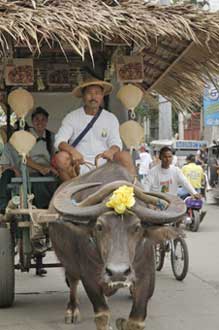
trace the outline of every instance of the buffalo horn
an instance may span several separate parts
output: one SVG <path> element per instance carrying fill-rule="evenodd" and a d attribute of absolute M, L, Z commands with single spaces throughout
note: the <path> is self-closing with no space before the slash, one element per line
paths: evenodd
<path fill-rule="evenodd" d="M 148 198 L 150 195 L 156 198 L 157 196 L 157 200 L 161 199 L 163 204 L 165 200 L 168 204 L 165 210 L 159 211 L 161 210 L 155 210 L 142 206 L 144 205 L 136 204 L 131 209 L 138 215 L 140 219 L 144 222 L 160 225 L 176 222 L 181 219 L 186 212 L 186 207 L 184 202 L 178 197 L 173 195 L 158 193 L 159 194 L 153 193 L 146 193 L 142 190 L 135 187 L 135 192 L 137 197 L 143 201 L 148 202 Z"/>
<path fill-rule="evenodd" d="M 114 190 L 123 185 L 129 186 L 133 186 L 133 184 L 129 182 L 125 181 L 116 181 L 106 184 L 98 190 L 79 203 L 78 202 L 78 206 L 83 206 L 81 207 L 93 205 L 100 202 L 101 201 L 106 197 Z"/>
<path fill-rule="evenodd" d="M 95 183 L 90 183 L 75 185 L 69 184 L 59 191 L 57 193 L 54 197 L 53 202 L 54 207 L 57 211 L 67 215 L 74 215 L 80 217 L 86 217 L 88 216 L 95 217 L 102 213 L 103 212 L 107 211 L 108 209 L 105 205 L 101 204 L 95 205 L 88 207 L 78 207 L 77 204 L 72 201 L 72 196 L 78 192 L 86 189 L 89 188 L 101 185 L 100 181 Z"/>
<path fill-rule="evenodd" d="M 103 201 L 112 191 L 123 185 L 132 186 L 134 185 L 131 183 L 126 181 L 115 181 L 105 185 L 79 203 L 74 203 L 72 200 L 72 196 L 78 192 L 89 188 L 101 185 L 102 183 L 98 182 L 75 185 L 69 184 L 59 191 L 55 196 L 53 200 L 53 204 L 57 211 L 64 214 L 82 217 L 96 217 L 109 210 Z M 186 209 L 185 203 L 178 197 L 166 194 L 158 193 L 146 193 L 138 187 L 134 186 L 134 190 L 136 197 L 146 203 L 150 203 L 156 205 L 160 199 L 166 210 L 154 210 L 137 203 L 131 208 L 138 216 L 144 222 L 161 225 L 178 221 L 185 213 Z"/>
<path fill-rule="evenodd" d="M 155 205 L 156 207 L 160 200 L 162 203 L 164 208 L 166 209 L 168 206 L 170 202 L 170 200 L 165 195 L 161 194 L 157 194 L 145 192 L 140 188 L 136 186 L 134 188 L 135 196 L 139 199 L 145 202 L 145 203 L 149 203 Z"/>

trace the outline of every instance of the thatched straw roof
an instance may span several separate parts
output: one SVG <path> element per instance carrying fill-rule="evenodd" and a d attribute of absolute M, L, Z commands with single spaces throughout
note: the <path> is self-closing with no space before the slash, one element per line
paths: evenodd
<path fill-rule="evenodd" d="M 67 44 L 77 53 L 83 57 L 87 49 L 92 55 L 92 40 L 101 41 L 118 36 L 128 44 L 136 44 L 143 50 L 145 67 L 145 81 L 143 85 L 146 91 L 154 90 L 183 106 L 193 102 L 197 102 L 202 92 L 204 82 L 209 75 L 219 74 L 219 14 L 205 12 L 189 5 L 164 7 L 147 4 L 142 0 L 64 0 L 21 0 L 14 1 L 0 0 L 0 46 L 3 53 L 7 53 L 9 34 L 15 42 L 19 40 L 27 45 L 32 52 L 39 51 L 43 43 L 51 45 L 54 40 L 62 47 Z"/>

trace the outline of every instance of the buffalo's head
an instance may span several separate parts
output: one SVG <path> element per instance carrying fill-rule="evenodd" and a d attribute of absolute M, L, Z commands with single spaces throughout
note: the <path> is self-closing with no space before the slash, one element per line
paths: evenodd
<path fill-rule="evenodd" d="M 85 223 L 87 222 L 91 228 L 91 237 L 89 238 L 95 246 L 103 264 L 101 277 L 103 282 L 110 287 L 114 287 L 129 286 L 135 279 L 135 264 L 138 264 L 138 260 L 144 253 L 145 247 L 148 243 L 148 238 L 152 238 L 156 237 L 155 231 L 158 231 L 161 239 L 164 238 L 161 234 L 168 235 L 168 231 L 165 225 L 176 222 L 181 219 L 186 210 L 184 202 L 177 197 L 160 194 L 145 193 L 142 189 L 126 181 L 116 181 L 100 187 L 96 192 L 91 194 L 82 201 L 78 202 L 74 200 L 76 194 L 80 191 L 96 186 L 100 186 L 100 183 L 96 183 L 80 184 L 76 186 L 67 185 L 62 189 L 58 191 L 53 199 L 53 205 L 58 212 L 68 217 L 69 221 L 74 223 L 79 221 Z M 123 185 L 134 187 L 135 198 L 136 202 L 132 208 L 120 216 L 105 205 L 113 191 Z"/>
<path fill-rule="evenodd" d="M 127 212 L 123 215 L 118 215 L 112 211 L 101 214 L 97 219 L 93 231 L 93 237 L 95 241 L 102 260 L 104 265 L 102 276 L 104 282 L 112 285 L 110 286 L 123 284 L 124 285 L 128 285 L 134 280 L 135 276 L 133 264 L 136 252 L 136 247 L 143 242 L 144 234 L 144 229 L 140 220 L 133 212 Z"/>

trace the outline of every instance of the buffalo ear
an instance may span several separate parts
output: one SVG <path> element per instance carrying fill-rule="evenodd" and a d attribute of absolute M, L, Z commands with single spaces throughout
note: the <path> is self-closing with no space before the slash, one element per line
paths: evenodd
<path fill-rule="evenodd" d="M 165 240 L 174 239 L 180 236 L 186 236 L 180 228 L 171 227 L 167 226 L 155 226 L 153 227 L 152 227 L 145 229 L 144 234 L 144 236 L 148 238 L 156 243 L 159 243 Z"/>

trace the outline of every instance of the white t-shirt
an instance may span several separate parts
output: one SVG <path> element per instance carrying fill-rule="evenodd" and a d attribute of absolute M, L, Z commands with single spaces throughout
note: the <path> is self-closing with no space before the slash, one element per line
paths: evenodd
<path fill-rule="evenodd" d="M 29 155 L 33 161 L 41 165 L 50 167 L 50 163 L 51 157 L 54 152 L 54 150 L 51 150 L 52 152 L 51 156 L 47 148 L 46 135 L 46 131 L 44 131 L 42 138 L 46 140 L 41 140 L 37 141 L 29 153 Z M 39 137 L 34 129 L 35 128 L 30 127 L 29 131 L 37 138 L 35 139 L 39 138 Z M 50 132 L 51 144 L 53 144 L 54 138 L 54 133 Z M 30 173 L 34 173 L 38 171 L 31 169 L 33 168 L 29 168 Z"/>
<path fill-rule="evenodd" d="M 145 191 L 150 192 L 158 192 L 169 193 L 177 196 L 177 192 L 179 185 L 183 186 L 190 194 L 196 194 L 196 191 L 188 181 L 179 168 L 172 165 L 167 169 L 161 167 L 161 165 L 160 164 L 150 169 L 144 185 Z"/>
<path fill-rule="evenodd" d="M 115 145 L 122 149 L 122 143 L 119 132 L 119 123 L 115 115 L 103 109 L 100 115 L 96 121 L 93 126 L 83 138 L 75 148 L 83 155 L 85 160 L 94 164 L 95 157 L 99 154 L 110 148 L 111 146 Z M 62 124 L 58 132 L 55 136 L 55 148 L 57 148 L 61 142 L 65 142 L 71 145 L 73 142 L 84 129 L 91 120 L 93 116 L 86 114 L 83 107 L 78 109 L 71 112 L 63 119 Z M 84 170 L 82 169 L 81 174 L 87 171 L 84 169 L 88 167 L 83 166 Z M 101 159 L 99 164 L 103 164 L 106 160 Z"/>
<path fill-rule="evenodd" d="M 149 170 L 149 167 L 152 162 L 152 159 L 149 153 L 147 152 L 141 152 L 139 155 L 140 158 L 135 162 L 138 164 L 139 164 L 139 171 L 138 171 L 140 175 L 147 175 Z"/>

